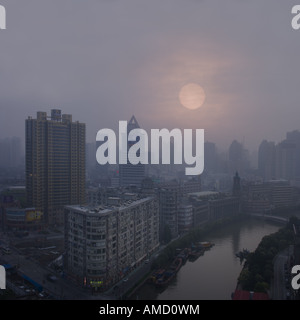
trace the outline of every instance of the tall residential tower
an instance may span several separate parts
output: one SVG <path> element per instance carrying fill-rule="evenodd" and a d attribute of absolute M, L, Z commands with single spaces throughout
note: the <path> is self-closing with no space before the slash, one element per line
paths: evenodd
<path fill-rule="evenodd" d="M 77 204 L 85 204 L 85 124 L 77 122 L 72 122 L 72 115 L 61 114 L 61 110 L 53 109 L 49 118 L 45 112 L 37 112 L 37 118 L 33 120 L 30 116 L 26 121 L 26 188 L 27 204 L 43 212 L 46 224 L 63 224 L 63 219 L 64 205 Z"/>

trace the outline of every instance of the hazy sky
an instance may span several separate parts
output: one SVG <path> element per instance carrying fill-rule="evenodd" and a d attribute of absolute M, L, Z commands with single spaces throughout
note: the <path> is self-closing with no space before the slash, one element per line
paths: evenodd
<path fill-rule="evenodd" d="M 300 30 L 294 31 L 291 26 L 293 1 L 281 0 L 94 0 L 0 0 L 7 10 L 7 30 L 0 30 L 0 137 L 16 135 L 24 138 L 25 118 L 36 115 L 37 110 L 49 112 L 53 108 L 61 108 L 63 113 L 71 113 L 74 119 L 87 124 L 87 141 L 94 141 L 97 130 L 107 127 L 117 130 L 118 120 L 129 120 L 134 113 L 141 127 L 148 130 L 152 128 L 194 128 L 205 129 L 205 139 L 227 149 L 233 139 L 243 141 L 248 149 L 257 148 L 263 138 L 277 142 L 283 140 L 287 131 L 300 129 Z M 196 110 L 188 110 L 180 104 L 178 97 L 181 87 L 190 82 L 198 83 L 206 91 L 206 100 L 203 106 Z"/>

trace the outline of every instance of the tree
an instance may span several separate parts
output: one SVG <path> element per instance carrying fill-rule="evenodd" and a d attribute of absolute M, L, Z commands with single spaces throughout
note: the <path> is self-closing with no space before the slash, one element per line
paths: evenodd
<path fill-rule="evenodd" d="M 257 292 L 262 292 L 266 293 L 269 288 L 269 286 L 267 282 L 257 282 L 254 287 L 254 291 Z"/>

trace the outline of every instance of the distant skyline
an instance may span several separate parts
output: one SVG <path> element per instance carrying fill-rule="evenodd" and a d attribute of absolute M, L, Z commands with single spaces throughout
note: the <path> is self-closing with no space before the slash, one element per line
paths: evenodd
<path fill-rule="evenodd" d="M 1 5 L 5 6 L 7 14 L 7 30 L 0 30 L 0 103 L 1 109 L 0 138 L 14 136 L 21 137 L 24 143 L 25 119 L 29 116 L 35 117 L 37 111 L 44 111 L 50 114 L 50 109 L 59 108 L 64 113 L 73 115 L 73 121 L 86 122 L 87 142 L 95 142 L 97 130 L 107 127 L 117 131 L 119 120 L 129 120 L 133 114 L 142 128 L 149 130 L 153 128 L 205 129 L 205 141 L 215 142 L 218 148 L 227 150 L 234 139 L 244 143 L 244 147 L 251 152 L 257 150 L 263 139 L 277 143 L 285 139 L 286 132 L 300 129 L 300 108 L 299 71 L 300 31 L 293 30 L 291 26 L 293 1 L 271 1 L 213 0 L 153 0 L 149 1 L 133 0 L 89 0 L 82 2 L 71 0 L 38 1 L 1 0 Z M 179 95 L 181 88 L 187 83 L 195 83 L 203 87 L 206 97 L 204 104 L 199 109 L 189 110 L 181 105 Z"/>

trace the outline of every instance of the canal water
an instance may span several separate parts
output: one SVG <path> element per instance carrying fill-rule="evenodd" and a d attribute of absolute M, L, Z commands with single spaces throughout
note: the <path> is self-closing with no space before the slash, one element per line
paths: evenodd
<path fill-rule="evenodd" d="M 247 220 L 235 222 L 213 233 L 206 239 L 202 239 L 202 241 L 209 241 L 215 244 L 211 249 L 207 251 L 194 262 L 187 261 L 185 265 L 180 269 L 176 276 L 165 289 L 158 289 L 154 285 L 146 283 L 135 292 L 131 299 L 146 300 L 230 300 L 232 292 L 235 290 L 238 277 L 242 269 L 242 265 L 239 258 L 236 257 L 235 253 L 243 249 L 254 251 L 263 237 L 277 231 L 282 225 L 257 219 L 249 219 Z"/>

